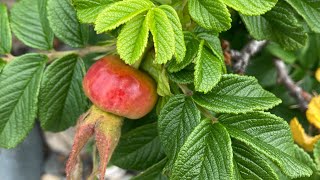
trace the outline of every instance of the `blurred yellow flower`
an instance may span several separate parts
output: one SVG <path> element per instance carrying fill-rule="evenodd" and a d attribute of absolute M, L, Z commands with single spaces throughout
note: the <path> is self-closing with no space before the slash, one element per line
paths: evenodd
<path fill-rule="evenodd" d="M 318 68 L 315 73 L 315 78 L 318 79 L 316 80 L 320 82 L 320 68 Z"/>
<path fill-rule="evenodd" d="M 308 108 L 306 112 L 306 116 L 309 122 L 315 126 L 316 127 L 320 129 L 320 96 L 315 96 L 317 97 L 313 97 L 310 102 L 308 106 Z"/>
<path fill-rule="evenodd" d="M 300 146 L 307 151 L 311 152 L 312 151 L 313 151 L 314 144 L 320 139 L 320 135 L 313 136 L 309 136 L 309 135 L 305 133 L 305 131 L 301 125 L 296 117 L 294 117 L 290 122 L 290 126 L 292 133 L 294 141 Z"/>

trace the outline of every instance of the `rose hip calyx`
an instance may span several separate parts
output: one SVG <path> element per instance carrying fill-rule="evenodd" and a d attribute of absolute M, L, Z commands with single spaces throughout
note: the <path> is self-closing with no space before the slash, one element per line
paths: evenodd
<path fill-rule="evenodd" d="M 72 175 L 77 164 L 78 157 L 81 150 L 91 136 L 95 135 L 96 145 L 99 153 L 100 159 L 99 171 L 100 175 L 100 180 L 103 180 L 108 161 L 109 161 L 113 152 L 117 145 L 121 135 L 121 125 L 122 127 L 124 117 L 131 119 L 138 119 L 144 116 L 152 110 L 157 100 L 156 86 L 154 81 L 146 74 L 125 64 L 121 59 L 116 56 L 106 56 L 91 66 L 84 78 L 83 83 L 83 88 L 86 95 L 92 102 L 94 104 L 85 114 L 81 115 L 78 121 L 73 146 L 66 167 L 67 179 L 72 179 Z"/>

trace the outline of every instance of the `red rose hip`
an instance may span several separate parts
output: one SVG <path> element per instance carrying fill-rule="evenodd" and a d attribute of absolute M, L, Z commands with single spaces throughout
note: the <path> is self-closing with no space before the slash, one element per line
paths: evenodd
<path fill-rule="evenodd" d="M 127 65 L 116 56 L 108 56 L 103 58 L 91 66 L 83 81 L 83 86 L 85 93 L 93 103 L 96 106 L 103 110 L 114 114 L 132 119 L 137 119 L 142 117 L 151 111 L 157 100 L 156 86 L 153 80 L 146 74 Z"/>
<path fill-rule="evenodd" d="M 104 174 L 109 160 L 120 138 L 121 132 L 121 128 L 123 121 L 123 116 L 132 119 L 138 119 L 144 116 L 152 110 L 157 100 L 156 86 L 154 81 L 146 74 L 132 67 L 127 65 L 120 59 L 116 56 L 106 56 L 91 66 L 84 78 L 83 83 L 83 88 L 86 95 L 92 102 L 93 106 L 84 114 L 80 116 L 78 122 L 72 150 L 66 165 L 66 169 L 67 179 L 71 179 L 78 178 L 79 173 L 75 171 L 79 154 L 81 150 L 91 136 L 95 136 L 96 145 L 99 153 L 100 159 L 99 171 L 100 175 L 100 180 L 104 180 Z"/>

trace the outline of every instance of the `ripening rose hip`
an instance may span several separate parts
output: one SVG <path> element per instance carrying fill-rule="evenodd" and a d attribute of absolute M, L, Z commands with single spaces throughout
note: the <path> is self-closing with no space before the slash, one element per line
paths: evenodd
<path fill-rule="evenodd" d="M 66 167 L 67 179 L 71 179 L 77 162 L 77 158 L 81 150 L 91 136 L 94 134 L 98 151 L 99 151 L 100 161 L 99 169 L 100 175 L 100 180 L 104 180 L 104 175 L 107 164 L 114 150 L 118 143 L 121 133 L 121 128 L 123 121 L 123 117 L 131 119 L 138 119 L 144 116 L 152 110 L 157 100 L 156 86 L 154 81 L 146 74 L 126 64 L 116 56 L 106 56 L 91 66 L 84 78 L 83 83 L 83 88 L 86 95 L 92 102 L 94 105 L 84 114 L 79 118 L 73 146 Z"/>

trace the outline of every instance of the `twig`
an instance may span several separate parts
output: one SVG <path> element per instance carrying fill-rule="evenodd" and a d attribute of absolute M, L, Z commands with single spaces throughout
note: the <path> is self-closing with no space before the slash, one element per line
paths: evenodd
<path fill-rule="evenodd" d="M 70 54 L 74 53 L 77 54 L 82 57 L 87 55 L 87 54 L 95 52 L 96 53 L 103 53 L 109 51 L 115 50 L 116 47 L 114 46 L 90 46 L 80 49 L 64 51 L 58 51 L 52 50 L 54 51 L 41 52 L 39 53 L 47 55 L 49 59 L 49 63 L 50 62 L 57 58 Z M 16 57 L 10 54 L 6 54 L 6 56 L 1 59 L 5 60 L 7 62 L 13 61 L 12 60 Z"/>
<path fill-rule="evenodd" d="M 262 41 L 252 40 L 239 52 L 240 51 L 232 50 L 230 51 L 232 58 L 234 61 L 234 63 L 233 68 L 235 72 L 239 74 L 243 74 L 245 71 L 249 63 L 250 58 L 259 52 L 267 43 L 266 39 Z"/>
<path fill-rule="evenodd" d="M 305 111 L 308 107 L 308 103 L 311 99 L 312 97 L 308 92 L 304 91 L 301 87 L 297 86 L 288 74 L 288 72 L 285 65 L 283 61 L 279 59 L 275 59 L 274 62 L 274 64 L 277 70 L 278 74 L 278 83 L 280 83 L 284 85 L 290 93 L 290 95 L 296 99 L 299 105 L 299 108 L 303 111 Z"/>

